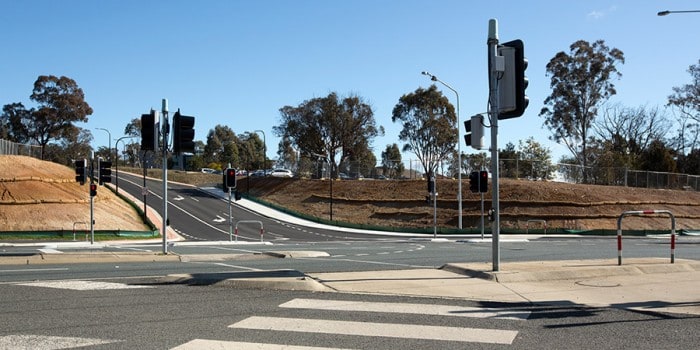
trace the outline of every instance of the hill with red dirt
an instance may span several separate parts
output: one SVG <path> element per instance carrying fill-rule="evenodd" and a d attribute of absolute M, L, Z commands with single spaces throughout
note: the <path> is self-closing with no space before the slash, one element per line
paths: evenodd
<path fill-rule="evenodd" d="M 573 184 L 555 182 L 501 179 L 500 190 L 501 226 L 505 228 L 525 229 L 529 220 L 546 220 L 547 227 L 574 230 L 606 229 L 613 230 L 617 229 L 617 219 L 622 212 L 632 210 L 670 210 L 676 218 L 676 229 L 700 229 L 700 193 L 693 191 L 669 190 Z M 333 220 L 352 223 L 392 227 L 405 227 L 424 228 L 433 226 L 433 202 L 426 202 L 427 188 L 425 180 L 345 180 L 332 182 Z M 247 186 L 245 179 L 240 182 L 241 191 L 249 190 L 251 195 L 292 210 L 325 219 L 330 219 L 331 188 L 329 180 L 252 178 Z M 437 223 L 439 227 L 458 227 L 457 180 L 443 179 L 437 181 Z M 479 227 L 481 208 L 481 195 L 470 192 L 468 180 L 463 182 L 463 229 Z M 629 217 L 624 220 L 622 229 L 670 229 L 670 220 L 664 216 L 654 217 Z M 486 213 L 491 207 L 491 191 L 484 195 Z M 530 222 L 532 228 L 542 228 L 541 222 Z"/>
<path fill-rule="evenodd" d="M 572 184 L 554 182 L 502 179 L 500 183 L 501 228 L 525 229 L 529 220 L 536 220 L 530 227 L 541 228 L 541 220 L 545 220 L 549 229 L 557 228 L 573 230 L 617 229 L 617 219 L 622 212 L 630 210 L 669 210 L 676 216 L 676 229 L 700 229 L 700 192 Z M 71 230 L 75 222 L 89 222 L 89 198 L 87 186 L 80 186 L 74 179 L 74 170 L 68 167 L 23 156 L 0 156 L 0 231 L 43 230 Z M 337 180 L 332 182 L 332 198 L 333 220 L 350 223 L 394 228 L 433 228 L 433 204 L 426 202 L 427 188 L 425 180 L 366 180 Z M 303 214 L 325 219 L 330 219 L 331 195 L 331 182 L 327 180 L 264 178 L 239 178 L 239 190 L 268 202 Z M 148 230 L 135 210 L 108 190 L 100 186 L 95 200 L 95 230 Z M 437 183 L 437 226 L 447 228 L 456 228 L 458 223 L 457 180 L 440 178 Z M 468 179 L 463 184 L 463 227 L 470 230 L 479 227 L 481 206 L 480 195 L 469 192 Z M 631 217 L 625 219 L 623 229 L 646 230 L 667 230 L 671 227 L 667 217 Z M 170 180 L 202 185 L 220 185 L 221 175 L 171 171 Z M 491 192 L 485 194 L 485 211 L 491 207 Z M 149 171 L 149 175 L 157 178 L 161 175 Z"/>
<path fill-rule="evenodd" d="M 25 231 L 72 230 L 75 223 L 88 223 L 77 225 L 83 230 L 90 222 L 90 201 L 88 185 L 81 186 L 76 182 L 74 169 L 58 164 L 24 156 L 0 155 L 0 231 Z M 144 225 L 135 209 L 104 187 L 99 187 L 94 202 L 95 230 L 149 231 L 148 226 Z"/>

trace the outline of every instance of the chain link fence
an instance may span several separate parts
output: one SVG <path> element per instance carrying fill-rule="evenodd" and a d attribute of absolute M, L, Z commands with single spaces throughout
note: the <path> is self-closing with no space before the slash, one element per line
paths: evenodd
<path fill-rule="evenodd" d="M 41 158 L 41 146 L 28 144 L 22 144 L 0 139 L 0 155 L 21 155 L 28 156 L 36 158 Z"/>
<path fill-rule="evenodd" d="M 694 175 L 675 173 L 634 170 L 622 167 L 585 167 L 573 164 L 561 164 L 548 165 L 544 162 L 508 159 L 500 159 L 500 177 L 513 178 L 523 178 L 533 180 L 545 180 L 573 183 L 582 183 L 602 185 L 665 189 L 700 190 L 700 175 Z"/>

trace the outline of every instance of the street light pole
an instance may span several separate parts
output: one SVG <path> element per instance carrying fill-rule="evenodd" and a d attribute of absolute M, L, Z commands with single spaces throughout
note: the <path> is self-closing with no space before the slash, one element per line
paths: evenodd
<path fill-rule="evenodd" d="M 460 110 L 459 96 L 458 92 L 449 85 L 427 71 L 423 71 L 421 74 L 425 75 L 430 77 L 432 81 L 436 81 L 440 83 L 446 87 L 454 92 L 456 96 L 457 106 L 457 114 L 456 127 L 458 136 L 457 139 L 458 163 L 458 191 L 457 195 L 458 207 L 458 227 L 460 230 L 463 228 L 462 219 L 462 169 L 461 146 L 460 148 L 461 140 L 459 124 L 460 118 L 459 108 Z"/>
<path fill-rule="evenodd" d="M 118 164 L 119 160 L 118 153 L 118 144 L 121 140 L 129 138 L 135 138 L 135 136 L 124 136 L 119 138 L 118 138 L 116 142 L 115 143 L 115 152 L 117 155 L 115 165 L 115 176 L 116 180 L 115 183 L 116 189 L 116 193 L 118 193 L 119 189 L 118 178 L 119 174 L 118 173 Z"/>
<path fill-rule="evenodd" d="M 108 140 L 109 146 L 108 152 L 110 162 L 112 160 L 111 145 L 111 134 L 108 129 L 102 128 L 95 128 L 96 130 L 100 130 L 104 131 L 108 133 Z"/>
<path fill-rule="evenodd" d="M 659 16 L 666 16 L 670 14 L 679 13 L 700 13 L 700 10 L 690 10 L 678 11 L 674 11 L 664 10 L 666 11 L 661 11 L 656 14 Z"/>
<path fill-rule="evenodd" d="M 262 133 L 263 137 L 264 148 L 263 159 L 263 163 L 262 168 L 263 166 L 263 171 L 265 171 L 266 165 L 266 138 L 265 134 L 263 130 L 254 130 L 254 132 L 258 132 Z"/>

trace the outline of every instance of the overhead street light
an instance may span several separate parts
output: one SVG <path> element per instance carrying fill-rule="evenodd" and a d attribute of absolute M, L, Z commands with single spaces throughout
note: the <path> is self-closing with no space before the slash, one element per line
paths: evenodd
<path fill-rule="evenodd" d="M 674 11 L 664 10 L 666 11 L 661 11 L 656 14 L 659 16 L 666 16 L 670 14 L 677 13 L 700 13 L 700 10 L 690 10 L 678 11 Z"/>
<path fill-rule="evenodd" d="M 462 220 L 462 163 L 460 142 L 461 138 L 459 125 L 460 121 L 459 114 L 459 96 L 458 92 L 449 85 L 439 79 L 434 75 L 426 71 L 421 72 L 422 76 L 423 75 L 429 76 L 432 81 L 436 81 L 440 83 L 446 87 L 454 92 L 456 96 L 457 106 L 457 119 L 455 125 L 458 134 L 457 140 L 458 162 L 458 191 L 457 195 L 458 205 L 458 228 L 463 229 Z"/>
<path fill-rule="evenodd" d="M 111 134 L 108 129 L 102 128 L 95 128 L 96 130 L 100 130 L 104 131 L 108 133 L 109 146 L 108 151 L 109 158 L 110 162 L 112 160 L 111 147 L 111 143 L 112 137 L 111 139 Z"/>

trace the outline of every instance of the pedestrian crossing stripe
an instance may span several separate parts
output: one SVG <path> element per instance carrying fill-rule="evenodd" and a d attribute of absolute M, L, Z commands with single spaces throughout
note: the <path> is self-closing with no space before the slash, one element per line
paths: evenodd
<path fill-rule="evenodd" d="M 86 338 L 33 335 L 8 335 L 6 336 L 0 336 L 0 349 L 33 349 L 52 350 L 74 348 L 80 347 L 95 346 L 120 342 L 120 340 L 110 340 Z"/>
<path fill-rule="evenodd" d="M 235 350 L 349 350 L 351 349 L 329 348 L 286 345 L 242 342 L 196 339 L 171 349 L 172 350 L 197 350 L 204 349 Z"/>
<path fill-rule="evenodd" d="M 484 308 L 442 305 L 399 303 L 328 300 L 314 299 L 294 299 L 278 306 L 284 308 L 347 311 L 414 314 L 444 316 L 517 320 L 525 320 L 529 318 L 531 312 L 522 310 L 512 309 Z"/>
<path fill-rule="evenodd" d="M 511 345 L 519 332 L 510 330 L 452 327 L 417 325 L 362 322 L 296 318 L 282 318 L 253 316 L 229 326 L 228 328 L 295 332 L 306 333 L 379 337 L 410 339 L 431 340 L 465 342 L 473 342 Z"/>
<path fill-rule="evenodd" d="M 96 290 L 106 290 L 127 289 L 148 288 L 152 288 L 152 286 L 135 285 L 130 285 L 122 283 L 105 282 L 97 281 L 71 280 L 56 280 L 52 281 L 41 281 L 35 282 L 17 283 L 17 285 L 35 287 L 41 287 L 59 289 L 63 289 L 83 291 Z"/>

